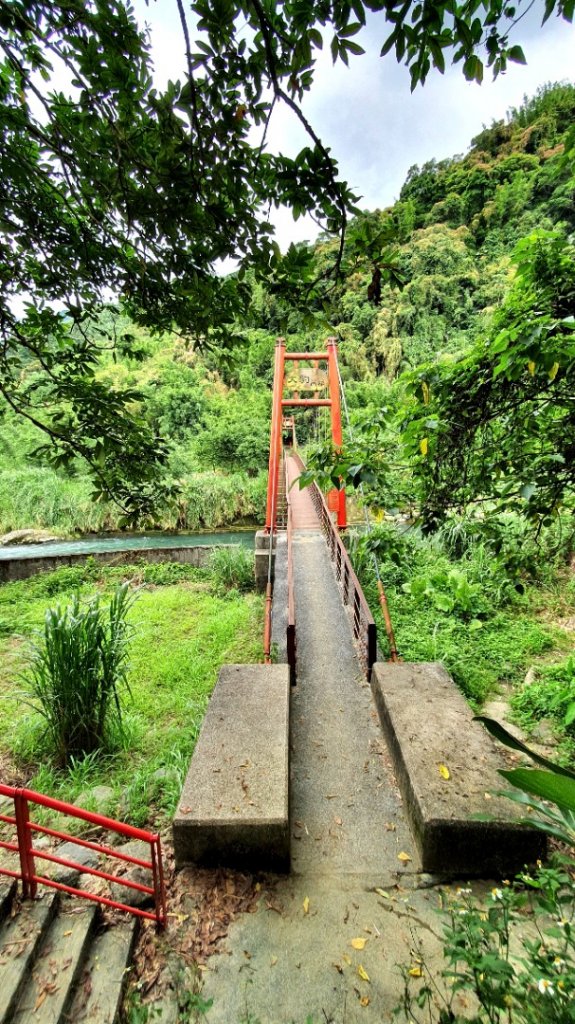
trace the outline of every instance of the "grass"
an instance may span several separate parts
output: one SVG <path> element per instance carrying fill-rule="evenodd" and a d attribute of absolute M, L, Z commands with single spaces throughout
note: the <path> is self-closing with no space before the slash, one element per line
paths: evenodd
<path fill-rule="evenodd" d="M 0 468 L 0 534 L 23 528 L 49 530 L 63 536 L 93 532 L 116 531 L 120 529 L 121 510 L 111 503 L 92 501 L 92 482 L 85 476 L 66 477 L 48 467 L 25 466 L 13 469 Z M 198 530 L 222 528 L 244 520 L 261 521 L 265 507 L 266 481 L 265 473 L 253 478 L 244 473 L 229 474 L 211 471 L 190 473 L 178 482 L 180 493 L 172 506 L 159 511 L 157 526 L 162 529 Z"/>
<path fill-rule="evenodd" d="M 221 597 L 214 593 L 214 581 L 206 571 L 177 565 L 101 568 L 88 563 L 87 567 L 64 568 L 52 573 L 0 587 L 0 619 L 4 625 L 0 640 L 0 756 L 10 761 L 29 786 L 73 803 L 87 788 L 102 784 L 113 789 L 107 812 L 134 824 L 146 825 L 173 812 L 208 700 L 221 665 L 227 662 L 254 662 L 261 661 L 262 597 L 233 591 Z M 114 754 L 75 761 L 67 770 L 58 770 L 44 753 L 41 721 L 18 698 L 27 643 L 55 598 L 62 606 L 78 592 L 85 601 L 96 593 L 107 599 L 119 581 L 129 578 L 131 588 L 138 588 L 138 598 L 127 617 L 134 633 L 130 648 L 128 681 L 132 696 L 123 705 L 124 747 Z"/>
<path fill-rule="evenodd" d="M 390 537 L 382 530 L 382 540 L 377 551 L 381 574 L 386 591 L 399 652 L 405 661 L 442 661 L 474 708 L 478 707 L 501 686 L 520 686 L 530 665 L 555 658 L 564 653 L 572 639 L 556 625 L 548 612 L 551 604 L 566 614 L 575 610 L 575 591 L 570 582 L 557 568 L 552 574 L 547 565 L 545 586 L 510 573 L 504 564 L 479 545 L 459 559 L 449 556 L 437 541 L 414 536 Z M 355 559 L 362 584 L 377 622 L 380 645 L 386 651 L 386 634 L 379 605 L 372 564 L 360 547 Z M 542 597 L 544 588 L 548 599 Z"/>
<path fill-rule="evenodd" d="M 44 630 L 35 638 L 23 680 L 28 705 L 44 719 L 48 748 L 62 766 L 96 752 L 115 748 L 123 738 L 122 715 L 123 691 L 127 683 L 127 661 L 131 630 L 126 620 L 135 595 L 126 582 L 116 588 L 107 604 L 102 604 L 98 594 L 86 604 L 76 592 L 69 604 L 49 608 L 44 615 Z"/>

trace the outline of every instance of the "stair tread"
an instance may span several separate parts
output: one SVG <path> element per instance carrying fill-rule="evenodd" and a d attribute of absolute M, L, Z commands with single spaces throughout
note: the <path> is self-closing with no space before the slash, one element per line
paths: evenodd
<path fill-rule="evenodd" d="M 44 893 L 41 898 L 32 902 L 24 903 L 19 913 L 5 922 L 0 930 L 0 1024 L 8 1020 L 37 955 L 41 940 L 50 923 L 55 911 L 58 897 L 55 892 Z"/>
<path fill-rule="evenodd" d="M 117 1017 L 131 959 L 132 950 L 138 927 L 138 921 L 133 918 L 102 931 L 95 939 L 91 947 L 84 969 L 78 983 L 77 990 L 69 1012 L 69 1020 L 76 1022 L 90 1022 L 90 1024 L 113 1024 Z"/>
<path fill-rule="evenodd" d="M 24 1024 L 33 1017 L 35 1024 L 59 1024 L 66 1006 L 71 1000 L 72 988 L 83 966 L 86 950 L 98 911 L 94 905 L 78 907 L 76 903 L 66 901 L 45 935 L 37 962 L 20 998 L 13 1020 L 15 1024 Z"/>

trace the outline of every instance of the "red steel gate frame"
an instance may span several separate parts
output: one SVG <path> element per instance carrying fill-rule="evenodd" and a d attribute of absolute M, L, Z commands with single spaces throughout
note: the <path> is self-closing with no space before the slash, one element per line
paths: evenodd
<path fill-rule="evenodd" d="M 329 407 L 331 411 L 332 440 L 335 448 L 340 449 L 343 443 L 336 339 L 332 337 L 326 341 L 327 352 L 285 353 L 285 339 L 279 338 L 276 342 L 272 411 L 266 516 L 266 533 L 274 533 L 277 524 L 279 476 L 282 448 L 282 426 L 284 409 L 298 407 Z M 308 361 L 316 363 L 323 361 L 328 363 L 329 399 L 283 397 L 285 374 L 285 365 L 287 361 Z M 337 528 L 345 528 L 347 524 L 345 490 L 334 489 L 328 497 L 330 505 L 337 510 Z"/>

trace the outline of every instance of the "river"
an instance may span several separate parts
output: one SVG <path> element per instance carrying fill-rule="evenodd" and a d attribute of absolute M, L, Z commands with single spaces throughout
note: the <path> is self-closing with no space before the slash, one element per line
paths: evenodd
<path fill-rule="evenodd" d="M 230 531 L 170 534 L 153 532 L 140 534 L 98 535 L 72 540 L 53 541 L 39 544 L 6 545 L 0 548 L 0 560 L 35 558 L 47 556 L 61 556 L 73 554 L 92 554 L 98 552 L 114 552 L 124 550 L 170 548 L 240 544 L 253 549 L 254 543 L 255 531 L 248 529 L 239 531 Z"/>

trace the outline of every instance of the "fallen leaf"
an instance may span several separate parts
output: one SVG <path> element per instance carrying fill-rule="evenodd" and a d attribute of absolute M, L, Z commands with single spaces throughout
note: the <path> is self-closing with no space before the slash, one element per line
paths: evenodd
<path fill-rule="evenodd" d="M 361 1006 L 364 1007 L 368 1006 L 370 1002 L 370 1000 L 368 996 L 362 996 L 359 1001 Z"/>
<path fill-rule="evenodd" d="M 351 944 L 354 949 L 359 950 L 363 950 L 366 944 L 367 939 L 360 937 L 358 937 L 351 940 Z"/>
<path fill-rule="evenodd" d="M 341 818 L 339 817 L 335 817 L 335 822 L 338 826 L 342 826 L 343 824 L 343 822 Z"/>
<path fill-rule="evenodd" d="M 398 859 L 403 862 L 406 863 L 411 861 L 412 859 L 410 855 L 403 851 L 398 854 Z"/>
<path fill-rule="evenodd" d="M 270 962 L 270 966 L 272 966 L 272 967 L 276 965 L 278 961 L 278 957 L 276 956 L 272 956 Z"/>
<path fill-rule="evenodd" d="M 47 995 L 46 988 L 40 994 L 37 999 L 34 1008 L 34 1013 L 41 1007 L 45 1000 Z"/>
<path fill-rule="evenodd" d="M 449 780 L 451 776 L 448 767 L 441 763 L 438 766 L 438 770 L 440 774 L 445 780 Z"/>
<path fill-rule="evenodd" d="M 413 966 L 407 973 L 412 977 L 419 978 L 423 976 L 423 972 L 421 966 Z"/>
<path fill-rule="evenodd" d="M 388 892 L 380 888 L 375 888 L 375 893 L 376 893 L 380 896 L 386 899 L 390 899 L 392 898 Z"/>
<path fill-rule="evenodd" d="M 335 962 L 331 965 L 339 972 L 337 973 L 343 974 L 343 969 L 342 965 L 336 962 Z"/>
<path fill-rule="evenodd" d="M 343 954 L 342 958 L 348 966 L 351 966 L 352 962 L 351 958 L 347 954 Z"/>
<path fill-rule="evenodd" d="M 310 901 L 308 896 L 306 896 L 303 901 L 303 909 L 305 914 L 308 914 L 309 910 Z"/>
<path fill-rule="evenodd" d="M 63 933 L 63 937 L 69 937 L 72 933 L 72 929 L 71 929 L 69 930 L 68 930 Z"/>
<path fill-rule="evenodd" d="M 370 980 L 369 976 L 367 972 L 361 964 L 357 967 L 357 972 L 360 977 L 363 981 L 369 982 Z"/>

